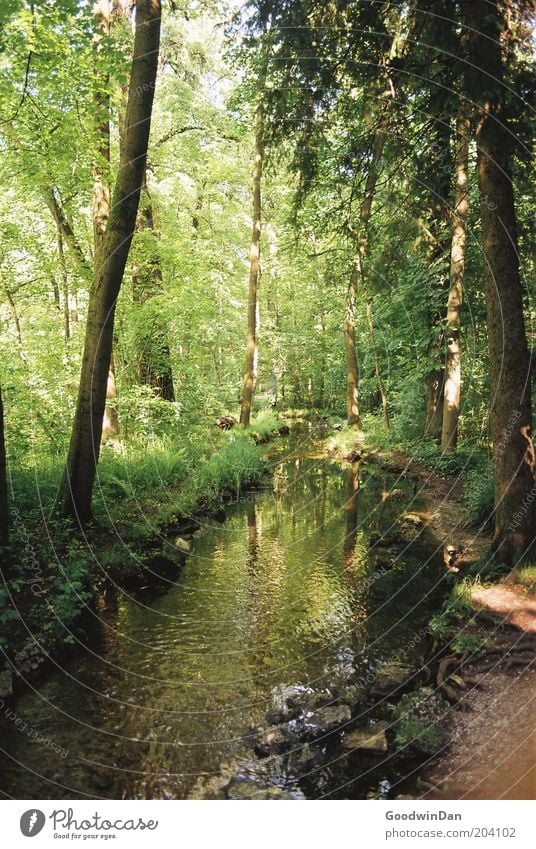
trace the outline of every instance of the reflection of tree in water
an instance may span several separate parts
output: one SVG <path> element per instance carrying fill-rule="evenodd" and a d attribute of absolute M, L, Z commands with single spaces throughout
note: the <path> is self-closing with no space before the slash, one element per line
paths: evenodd
<path fill-rule="evenodd" d="M 354 579 L 354 557 L 358 526 L 359 477 L 359 463 L 357 462 L 352 464 L 348 470 L 345 507 L 346 516 L 345 531 L 345 535 L 343 545 L 344 558 L 348 574 L 352 583 Z"/>
<path fill-rule="evenodd" d="M 389 497 L 388 479 L 384 474 L 382 482 L 382 488 L 380 498 L 380 503 L 378 509 L 376 513 L 376 530 L 381 533 L 382 526 L 382 522 L 384 511 L 385 505 Z"/>
<path fill-rule="evenodd" d="M 367 609 L 365 602 L 366 594 L 359 592 L 366 573 L 368 558 L 368 537 L 364 529 L 359 529 L 359 491 L 360 487 L 359 472 L 359 462 L 353 462 L 347 472 L 346 499 L 344 506 L 346 516 L 343 552 L 346 575 L 349 586 L 355 591 L 353 606 L 355 615 L 356 631 L 362 632 L 366 630 Z"/>
<path fill-rule="evenodd" d="M 248 565 L 248 571 L 250 568 L 254 574 L 258 555 L 258 538 L 257 523 L 256 508 L 254 499 L 252 496 L 250 501 L 248 498 L 247 514 L 248 536 L 248 548 L 249 552 Z"/>

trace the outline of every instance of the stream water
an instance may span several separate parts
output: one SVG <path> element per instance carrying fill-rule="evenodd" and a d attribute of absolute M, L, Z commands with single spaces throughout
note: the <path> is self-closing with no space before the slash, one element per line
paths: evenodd
<path fill-rule="evenodd" d="M 376 567 L 370 557 L 370 534 L 387 534 L 400 513 L 420 508 L 410 485 L 371 467 L 361 469 L 358 491 L 352 470 L 313 454 L 310 447 L 289 440 L 271 458 L 272 484 L 261 491 L 244 493 L 226 506 L 226 522 L 206 522 L 178 579 L 165 593 L 108 591 L 99 606 L 100 636 L 78 650 L 75 658 L 55 668 L 39 685 L 26 687 L 13 708 L 27 728 L 1 717 L 0 792 L 15 798 L 186 798 L 201 776 L 217 775 L 223 761 L 251 753 L 251 728 L 262 725 L 275 688 L 299 683 L 326 687 L 346 668 L 369 667 L 388 659 L 411 659 L 414 634 L 419 633 L 437 605 L 438 567 L 419 546 L 401 547 L 388 568 L 369 580 Z M 347 794 L 364 797 L 382 776 L 375 773 Z"/>

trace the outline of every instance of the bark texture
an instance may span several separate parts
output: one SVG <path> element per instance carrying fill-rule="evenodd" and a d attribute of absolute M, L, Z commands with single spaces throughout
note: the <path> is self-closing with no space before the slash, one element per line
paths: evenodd
<path fill-rule="evenodd" d="M 245 367 L 241 402 L 240 425 L 249 426 L 254 396 L 257 372 L 257 334 L 258 292 L 260 273 L 261 222 L 262 214 L 261 189 L 264 149 L 264 112 L 262 102 L 262 86 L 256 113 L 255 146 L 255 154 L 253 174 L 253 219 L 250 256 L 250 265 L 248 299 L 247 333 Z"/>
<path fill-rule="evenodd" d="M 345 307 L 345 322 L 344 331 L 347 371 L 347 422 L 349 426 L 361 427 L 359 404 L 359 372 L 355 340 L 355 317 L 358 286 L 360 282 L 364 295 L 368 294 L 364 267 L 368 248 L 368 227 L 380 169 L 381 160 L 388 133 L 389 117 L 385 116 L 381 121 L 373 139 L 371 164 L 367 175 L 363 200 L 360 207 L 355 236 L 355 251 L 354 263 L 349 283 Z M 385 419 L 389 423 L 386 396 L 381 375 L 381 365 L 375 343 L 374 328 L 371 308 L 367 315 L 371 337 L 375 352 L 375 370 L 382 399 Z"/>
<path fill-rule="evenodd" d="M 347 422 L 349 426 L 361 427 L 359 404 L 359 375 L 355 337 L 355 322 L 357 287 L 357 281 L 359 273 L 357 265 L 355 264 L 350 277 L 345 305 L 344 340 L 345 344 L 347 375 L 346 379 L 347 411 Z"/>
<path fill-rule="evenodd" d="M 455 451 L 457 446 L 458 422 L 460 407 L 461 374 L 460 334 L 462 309 L 469 203 L 469 179 L 468 170 L 470 123 L 467 105 L 463 102 L 460 107 L 456 129 L 455 184 L 455 197 L 453 213 L 450 270 L 450 287 L 447 308 L 446 330 L 447 338 L 447 352 L 443 408 L 442 437 L 441 447 L 443 452 Z"/>
<path fill-rule="evenodd" d="M 112 350 L 115 309 L 134 232 L 145 168 L 159 52 L 161 7 L 160 0 L 138 0 L 133 57 L 130 76 L 125 128 L 121 145 L 119 166 L 108 223 L 103 238 L 100 262 L 96 264 L 93 282 L 90 293 L 80 385 L 67 462 L 59 494 L 62 515 L 73 517 L 82 525 L 91 517 L 91 500 L 99 455 L 109 367 Z"/>
<path fill-rule="evenodd" d="M 93 182 L 92 203 L 94 242 L 94 268 L 96 272 L 101 261 L 104 236 L 110 212 L 110 151 L 110 76 L 107 68 L 101 66 L 102 39 L 110 36 L 110 25 L 111 7 L 110 0 L 98 0 L 94 8 L 97 25 L 97 32 L 95 40 L 95 88 L 93 100 L 95 125 L 95 156 L 93 164 Z M 113 353 L 112 347 L 107 383 L 106 400 L 103 422 L 103 438 L 113 443 L 117 443 L 119 439 L 119 420 L 116 403 L 117 392 Z"/>
<path fill-rule="evenodd" d="M 494 0 L 474 0 L 469 9 L 475 25 L 471 37 L 472 88 L 469 93 L 479 105 L 476 130 L 478 174 L 483 245 L 485 264 L 485 285 L 491 382 L 491 426 L 495 467 L 495 528 L 493 547 L 498 560 L 515 566 L 533 545 L 536 531 L 536 499 L 534 450 L 532 436 L 530 361 L 525 331 L 511 168 L 513 137 L 509 128 L 501 40 L 505 25 L 503 8 Z"/>

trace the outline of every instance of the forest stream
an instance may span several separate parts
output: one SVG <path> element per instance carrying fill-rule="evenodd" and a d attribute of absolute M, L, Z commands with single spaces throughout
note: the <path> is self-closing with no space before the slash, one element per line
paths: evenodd
<path fill-rule="evenodd" d="M 424 653 L 423 629 L 440 600 L 440 565 L 417 543 L 389 552 L 392 562 L 375 572 L 370 550 L 371 535 L 388 535 L 401 513 L 420 507 L 410 484 L 373 466 L 360 469 L 358 492 L 353 470 L 319 455 L 290 439 L 271 455 L 271 483 L 266 489 L 242 493 L 227 504 L 225 523 L 207 521 L 196 535 L 194 550 L 177 581 L 159 595 L 147 587 L 134 593 L 108 591 L 100 600 L 100 638 L 90 640 L 69 662 L 57 667 L 41 684 L 24 690 L 14 708 L 33 732 L 16 734 L 2 718 L 5 750 L 0 769 L 4 794 L 18 798 L 182 798 L 199 793 L 199 778 L 218 775 L 224 764 L 240 757 L 251 758 L 256 728 L 266 726 L 265 715 L 284 688 L 339 694 L 367 674 L 393 663 L 419 667 Z M 326 795 L 360 798 L 385 794 L 399 775 L 400 765 L 387 758 L 362 770 L 340 753 L 309 778 L 308 797 Z M 34 728 L 50 745 L 35 745 Z M 275 779 L 284 785 L 289 776 Z"/>

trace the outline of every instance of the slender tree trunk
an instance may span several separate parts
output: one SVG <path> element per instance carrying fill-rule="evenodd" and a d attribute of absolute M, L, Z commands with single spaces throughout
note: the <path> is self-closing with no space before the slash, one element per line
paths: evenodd
<path fill-rule="evenodd" d="M 139 383 L 150 386 L 158 397 L 171 402 L 175 401 L 171 360 L 167 329 L 159 314 L 148 309 L 142 318 L 141 327 L 137 335 L 137 376 Z M 133 296 L 135 301 L 142 306 L 150 303 L 151 298 L 162 293 L 164 289 L 163 275 L 157 245 L 158 233 L 155 225 L 153 205 L 144 179 L 142 198 L 143 208 L 139 212 L 136 227 L 138 231 L 149 231 L 152 238 L 149 259 L 133 276 Z"/>
<path fill-rule="evenodd" d="M 109 90 L 110 82 L 108 69 L 102 69 L 100 55 L 103 39 L 110 35 L 110 19 L 111 9 L 110 0 L 98 0 L 95 4 L 95 14 L 97 21 L 97 34 L 95 40 L 95 58 L 94 79 L 95 85 L 93 99 L 95 130 L 95 157 L 93 163 L 93 177 L 92 210 L 94 238 L 94 259 L 95 269 L 99 264 L 103 241 L 110 212 L 110 99 Z"/>
<path fill-rule="evenodd" d="M 28 360 L 23 344 L 22 331 L 18 312 L 15 300 L 12 293 L 6 285 L 4 287 L 14 322 L 20 357 L 25 364 Z"/>
<path fill-rule="evenodd" d="M 253 222 L 250 255 L 250 261 L 246 355 L 244 379 L 243 384 L 240 423 L 245 426 L 249 425 L 253 402 L 257 372 L 257 331 L 258 295 L 260 268 L 261 218 L 262 214 L 261 199 L 261 188 L 264 148 L 264 113 L 262 101 L 263 94 L 262 86 L 259 86 L 259 101 L 256 113 L 255 146 L 255 154 L 253 176 Z"/>
<path fill-rule="evenodd" d="M 50 277 L 50 281 L 52 286 L 53 298 L 54 304 L 58 311 L 61 311 L 60 290 L 56 279 L 53 273 Z"/>
<path fill-rule="evenodd" d="M 4 428 L 4 420 L 2 396 L 0 387 L 0 546 L 8 544 L 9 538 L 9 513 L 8 500 L 7 477 L 7 469 Z"/>
<path fill-rule="evenodd" d="M 442 402 L 444 393 L 445 373 L 445 369 L 437 369 L 427 375 L 426 382 L 425 419 L 424 432 L 424 436 L 437 442 L 441 439 L 441 435 L 443 409 Z"/>
<path fill-rule="evenodd" d="M 446 363 L 441 447 L 443 452 L 455 451 L 457 446 L 457 436 L 460 405 L 461 371 L 460 341 L 461 313 L 463 294 L 469 201 L 469 178 L 468 171 L 470 120 L 466 103 L 462 102 L 457 120 L 455 170 L 456 179 L 451 248 L 450 277 L 450 288 L 448 300 L 446 329 L 447 337 L 447 358 Z"/>
<path fill-rule="evenodd" d="M 44 199 L 55 221 L 57 233 L 58 254 L 62 271 L 64 305 L 64 333 L 66 340 L 71 337 L 71 324 L 77 323 L 78 319 L 76 304 L 76 294 L 69 291 L 67 270 L 65 262 L 64 251 L 65 244 L 74 258 L 81 277 L 90 284 L 92 276 L 91 268 L 77 239 L 71 222 L 62 205 L 56 190 L 50 187 L 46 187 L 42 191 Z"/>
<path fill-rule="evenodd" d="M 432 285 L 435 301 L 438 293 L 442 299 L 447 297 L 449 282 L 449 271 L 451 240 L 447 223 L 450 219 L 449 197 L 451 189 L 453 168 L 450 168 L 450 161 L 444 160 L 442 168 L 432 162 L 432 170 L 424 173 L 424 181 L 428 188 L 427 202 L 429 230 L 430 260 L 436 268 Z M 424 437 L 440 443 L 442 431 L 446 356 L 444 330 L 444 312 L 434 307 L 429 316 L 430 336 L 428 351 L 431 367 L 425 378 L 426 408 L 424 431 Z M 434 137 L 441 152 L 446 158 L 450 153 L 452 130 L 450 121 L 445 121 L 443 113 L 438 105 L 433 116 L 435 122 Z"/>
<path fill-rule="evenodd" d="M 390 421 L 387 397 L 382 376 L 381 363 L 376 342 L 372 305 L 372 296 L 367 297 L 367 320 L 368 322 L 372 349 L 375 366 L 375 370 L 378 387 L 380 393 L 385 425 L 388 432 L 390 431 Z"/>
<path fill-rule="evenodd" d="M 92 274 L 91 267 L 86 258 L 80 244 L 75 235 L 72 224 L 62 204 L 56 189 L 52 187 L 47 187 L 42 190 L 43 197 L 54 219 L 57 229 L 61 232 L 64 242 L 72 253 L 75 258 L 81 274 L 86 281 L 91 280 Z"/>
<path fill-rule="evenodd" d="M 473 90 L 469 94 L 480 104 L 476 127 L 477 159 L 483 246 L 485 261 L 485 283 L 491 379 L 491 426 L 495 467 L 495 529 L 493 546 L 497 559 L 514 567 L 533 545 L 536 534 L 535 460 L 532 433 L 530 361 L 525 331 L 511 168 L 512 139 L 506 107 L 506 91 L 500 38 L 505 26 L 503 14 L 496 0 L 474 0 L 469 11 L 476 21 L 470 37 Z"/>
<path fill-rule="evenodd" d="M 66 467 L 59 494 L 59 501 L 63 515 L 75 517 L 82 525 L 91 517 L 91 500 L 100 448 L 109 367 L 112 349 L 115 309 L 134 232 L 145 168 L 159 52 L 161 5 L 160 0 L 138 0 L 133 57 L 130 76 L 125 132 L 120 148 L 120 157 L 111 210 L 103 240 L 100 261 L 96 266 L 93 285 L 90 291 L 80 386 Z"/>
<path fill-rule="evenodd" d="M 349 426 L 361 427 L 359 404 L 359 373 L 355 341 L 355 318 L 358 282 L 361 282 L 363 291 L 366 296 L 366 279 L 364 265 L 368 248 L 368 228 L 380 167 L 381 160 L 388 132 L 389 118 L 384 116 L 375 134 L 372 146 L 372 159 L 366 179 L 364 196 L 360 209 L 355 239 L 356 249 L 353 267 L 349 283 L 345 307 L 345 326 L 344 331 L 347 371 L 347 422 Z"/>
<path fill-rule="evenodd" d="M 67 267 L 63 243 L 63 237 L 61 228 L 57 225 L 57 249 L 61 272 L 62 288 L 63 309 L 64 329 L 64 336 L 66 344 L 69 340 L 71 335 L 70 324 L 69 293 L 69 284 Z"/>
<path fill-rule="evenodd" d="M 102 426 L 102 439 L 110 442 L 116 444 L 118 443 L 119 427 L 119 422 L 117 408 L 117 392 L 115 380 L 115 369 L 114 358 L 112 349 L 108 373 L 106 391 L 106 400 Z"/>
<path fill-rule="evenodd" d="M 102 38 L 110 36 L 110 25 L 111 5 L 110 0 L 97 0 L 94 9 L 97 22 L 97 33 L 95 43 L 95 86 L 93 99 L 96 143 L 95 148 L 95 158 L 93 164 L 93 186 L 92 199 L 94 246 L 94 274 L 100 265 L 104 236 L 110 212 L 110 97 L 109 90 L 110 80 L 108 70 L 100 67 L 100 54 Z M 103 418 L 103 438 L 114 443 L 119 441 L 119 419 L 116 406 L 117 392 L 112 346 L 107 384 L 105 412 Z"/>
<path fill-rule="evenodd" d="M 346 380 L 347 422 L 349 426 L 362 427 L 359 406 L 359 376 L 355 338 L 355 321 L 358 269 L 355 265 L 350 277 L 345 304 L 345 315 L 344 334 L 346 357 L 347 376 Z"/>

